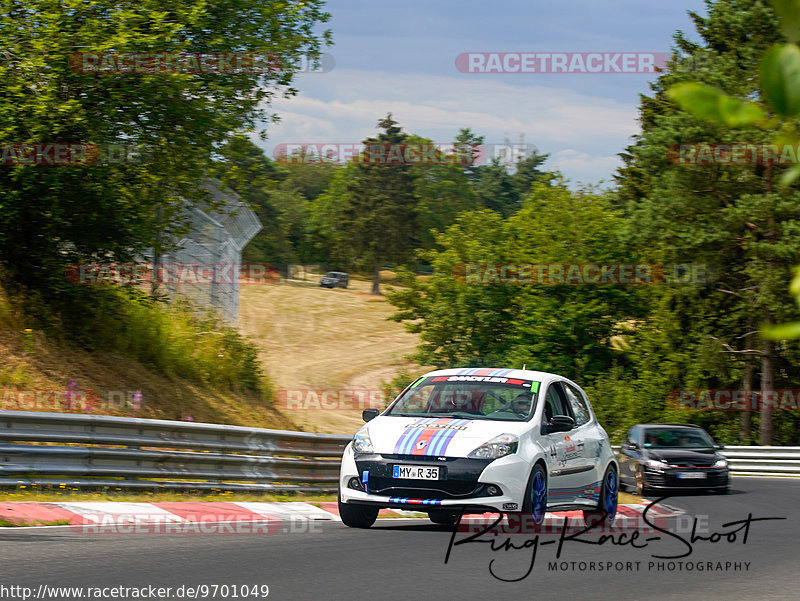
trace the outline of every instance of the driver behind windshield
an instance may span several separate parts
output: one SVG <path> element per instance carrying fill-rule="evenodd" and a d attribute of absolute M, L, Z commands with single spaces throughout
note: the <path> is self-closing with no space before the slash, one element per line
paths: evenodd
<path fill-rule="evenodd" d="M 530 395 L 525 393 L 520 393 L 513 399 L 511 406 L 513 412 L 523 417 L 527 417 L 530 412 L 532 403 Z"/>

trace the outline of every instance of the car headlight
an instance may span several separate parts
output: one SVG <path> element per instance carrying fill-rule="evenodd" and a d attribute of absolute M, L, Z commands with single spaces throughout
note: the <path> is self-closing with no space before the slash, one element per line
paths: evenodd
<path fill-rule="evenodd" d="M 714 469 L 715 468 L 723 468 L 728 466 L 728 461 L 724 458 L 722 458 L 718 460 L 713 464 Z"/>
<path fill-rule="evenodd" d="M 374 449 L 367 431 L 366 427 L 358 431 L 354 436 L 353 443 L 353 450 L 358 453 L 373 453 Z"/>
<path fill-rule="evenodd" d="M 665 461 L 653 459 L 649 459 L 644 462 L 646 467 L 657 469 L 662 469 L 668 467 L 668 465 Z"/>
<path fill-rule="evenodd" d="M 502 434 L 484 443 L 469 453 L 468 458 L 495 459 L 516 452 L 519 441 L 519 436 L 512 434 Z"/>

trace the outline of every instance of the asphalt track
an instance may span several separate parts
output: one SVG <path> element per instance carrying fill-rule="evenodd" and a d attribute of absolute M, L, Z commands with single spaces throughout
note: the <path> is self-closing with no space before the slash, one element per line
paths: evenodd
<path fill-rule="evenodd" d="M 680 559 L 655 559 L 652 555 L 681 555 L 689 547 L 671 535 L 660 533 L 639 550 L 608 541 L 602 545 L 565 541 L 558 564 L 568 569 L 549 569 L 557 550 L 558 535 L 541 535 L 535 564 L 527 577 L 517 582 L 504 582 L 491 576 L 489 563 L 498 576 L 508 579 L 521 577 L 530 567 L 533 548 L 492 551 L 489 543 L 469 543 L 453 546 L 448 564 L 443 563 L 452 535 L 449 529 L 421 520 L 382 519 L 370 530 L 349 529 L 337 522 L 315 523 L 313 527 L 298 526 L 295 532 L 264 535 L 167 535 L 81 534 L 64 528 L 7 530 L 0 532 L 0 599 L 5 586 L 15 585 L 36 588 L 41 584 L 88 587 L 145 586 L 177 587 L 204 584 L 268 584 L 270 600 L 321 601 L 347 599 L 405 600 L 412 599 L 475 600 L 516 599 L 603 600 L 796 600 L 798 595 L 797 557 L 800 550 L 800 479 L 735 478 L 731 495 L 697 494 L 672 496 L 667 503 L 698 519 L 699 531 L 707 535 L 739 529 L 735 541 L 695 541 L 691 555 Z M 751 523 L 745 543 L 742 524 L 722 527 L 727 523 L 749 518 L 787 518 Z M 622 570 L 589 571 L 589 562 L 623 562 Z M 728 562 L 731 568 L 721 571 L 696 571 L 697 563 Z M 517 547 L 535 539 L 533 534 L 518 534 L 509 538 Z M 678 535 L 690 539 L 688 516 L 678 528 Z M 686 562 L 692 562 L 695 569 L 687 571 Z M 469 535 L 456 534 L 456 542 Z M 581 537 L 597 543 L 598 537 Z M 496 545 L 507 537 L 495 537 Z"/>

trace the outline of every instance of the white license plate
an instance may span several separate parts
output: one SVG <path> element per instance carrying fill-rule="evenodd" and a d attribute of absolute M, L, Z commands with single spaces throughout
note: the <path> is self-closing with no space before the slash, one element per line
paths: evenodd
<path fill-rule="evenodd" d="M 439 467 L 413 466 L 407 466 L 395 465 L 393 468 L 393 478 L 412 479 L 435 480 L 439 479 Z"/>
<path fill-rule="evenodd" d="M 707 475 L 705 472 L 678 472 L 677 477 L 681 479 L 705 479 Z"/>

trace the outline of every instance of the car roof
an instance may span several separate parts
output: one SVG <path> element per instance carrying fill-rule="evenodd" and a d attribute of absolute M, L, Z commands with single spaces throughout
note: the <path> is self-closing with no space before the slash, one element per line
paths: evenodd
<path fill-rule="evenodd" d="M 508 368 L 474 367 L 472 368 L 452 368 L 433 371 L 425 374 L 424 377 L 436 376 L 467 375 L 479 375 L 493 377 L 501 377 L 518 378 L 536 381 L 541 381 L 554 378 L 572 381 L 560 375 L 547 372 Z"/>
<path fill-rule="evenodd" d="M 685 428 L 702 429 L 702 427 L 695 424 L 677 423 L 652 423 L 648 424 L 637 424 L 636 427 L 649 428 L 658 428 L 668 426 L 666 427 Z"/>

